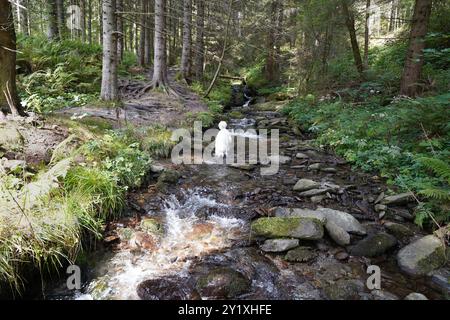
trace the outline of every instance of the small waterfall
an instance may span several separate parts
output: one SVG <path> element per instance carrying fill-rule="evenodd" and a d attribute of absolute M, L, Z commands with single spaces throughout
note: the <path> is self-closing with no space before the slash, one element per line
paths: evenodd
<path fill-rule="evenodd" d="M 188 276 L 187 270 L 191 263 L 193 258 L 207 254 L 217 250 L 230 247 L 232 243 L 231 238 L 236 238 L 236 234 L 242 232 L 244 221 L 239 219 L 225 217 L 218 214 L 212 214 L 205 218 L 198 214 L 202 208 L 215 208 L 220 214 L 220 210 L 227 210 L 229 206 L 218 202 L 210 197 L 202 195 L 196 190 L 183 191 L 182 200 L 173 195 L 166 200 L 162 214 L 164 221 L 164 233 L 161 237 L 157 249 L 153 251 L 141 251 L 137 253 L 132 250 L 121 250 L 108 260 L 103 267 L 106 271 L 103 275 L 92 280 L 88 286 L 86 293 L 79 293 L 73 298 L 78 299 L 139 299 L 136 292 L 136 287 L 140 282 L 150 279 L 172 275 L 183 276 Z"/>

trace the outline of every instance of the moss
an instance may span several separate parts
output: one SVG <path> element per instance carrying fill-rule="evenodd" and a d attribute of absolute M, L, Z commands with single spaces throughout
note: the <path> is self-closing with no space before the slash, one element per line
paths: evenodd
<path fill-rule="evenodd" d="M 206 275 L 199 278 L 196 285 L 197 289 L 203 296 L 221 298 L 233 298 L 248 291 L 250 287 L 250 282 L 244 275 L 237 271 L 230 268 L 223 267 L 217 268 L 211 271 Z"/>
<path fill-rule="evenodd" d="M 157 220 L 153 218 L 146 218 L 141 221 L 140 226 L 142 230 L 148 233 L 157 235 L 161 234 L 163 230 L 162 227 L 161 223 Z"/>
<path fill-rule="evenodd" d="M 311 218 L 291 217 L 270 217 L 266 218 L 262 218 L 258 219 L 252 223 L 251 227 L 255 235 L 260 236 L 272 238 L 281 237 L 294 237 L 298 235 L 297 231 L 300 227 L 308 225 L 310 223 L 314 224 L 314 227 L 317 227 L 317 237 L 320 238 L 323 234 L 323 230 L 321 222 L 319 220 Z M 309 234 L 310 229 L 305 233 Z"/>
<path fill-rule="evenodd" d="M 445 264 L 447 260 L 446 253 L 446 249 L 444 245 L 440 245 L 442 246 L 437 247 L 434 252 L 418 262 L 418 265 L 420 269 L 423 274 L 426 274 L 431 271 L 437 269 Z"/>
<path fill-rule="evenodd" d="M 231 118 L 235 118 L 239 119 L 244 118 L 244 114 L 240 113 L 242 112 L 236 111 L 231 111 L 229 114 L 229 115 Z"/>

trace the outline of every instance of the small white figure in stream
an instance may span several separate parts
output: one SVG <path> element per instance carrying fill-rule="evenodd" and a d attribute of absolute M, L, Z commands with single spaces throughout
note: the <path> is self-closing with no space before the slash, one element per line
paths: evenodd
<path fill-rule="evenodd" d="M 215 142 L 215 156 L 218 158 L 223 159 L 224 156 L 228 156 L 228 152 L 229 146 L 232 141 L 232 136 L 230 132 L 226 129 L 227 125 L 226 121 L 221 121 L 219 124 L 219 128 L 220 130 L 216 137 Z"/>

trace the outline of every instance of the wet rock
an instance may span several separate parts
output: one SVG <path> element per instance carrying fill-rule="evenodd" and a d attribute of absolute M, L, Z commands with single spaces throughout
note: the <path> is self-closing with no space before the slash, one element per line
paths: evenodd
<path fill-rule="evenodd" d="M 414 292 L 409 294 L 403 299 L 406 300 L 428 300 L 428 298 L 424 295 L 420 293 L 418 293 Z"/>
<path fill-rule="evenodd" d="M 306 154 L 304 153 L 300 153 L 300 152 L 296 154 L 296 158 L 299 159 L 307 159 L 310 157 Z"/>
<path fill-rule="evenodd" d="M 211 271 L 207 274 L 199 278 L 196 284 L 196 287 L 202 298 L 215 299 L 230 299 L 249 291 L 251 283 L 243 274 L 233 269 L 225 267 L 221 267 Z"/>
<path fill-rule="evenodd" d="M 168 278 L 164 278 L 152 279 L 144 281 L 139 284 L 137 288 L 137 293 L 139 297 L 143 300 L 199 300 L 199 295 L 194 288 L 192 288 L 184 283 L 184 279 L 173 277 Z"/>
<path fill-rule="evenodd" d="M 404 219 L 410 221 L 414 220 L 414 216 L 406 209 L 394 209 L 396 210 L 392 210 L 392 211 L 397 219 Z"/>
<path fill-rule="evenodd" d="M 431 281 L 433 286 L 444 294 L 450 295 L 450 270 L 448 269 L 443 268 L 434 271 L 430 274 L 431 276 Z"/>
<path fill-rule="evenodd" d="M 376 204 L 377 204 L 382 201 L 385 197 L 385 193 L 383 192 L 381 193 L 380 193 L 374 202 Z"/>
<path fill-rule="evenodd" d="M 259 248 L 264 251 L 267 252 L 283 252 L 296 247 L 300 244 L 298 239 L 270 239 L 265 241 L 263 245 Z"/>
<path fill-rule="evenodd" d="M 326 194 L 328 191 L 328 189 L 310 189 L 312 190 L 305 191 L 300 193 L 299 196 L 305 197 L 309 197 L 321 195 Z"/>
<path fill-rule="evenodd" d="M 316 253 L 308 247 L 301 247 L 288 251 L 285 257 L 285 260 L 291 262 L 307 262 L 315 258 L 316 257 Z"/>
<path fill-rule="evenodd" d="M 313 189 L 320 187 L 320 183 L 316 182 L 312 180 L 306 179 L 299 179 L 293 188 L 294 191 L 305 191 Z"/>
<path fill-rule="evenodd" d="M 269 156 L 269 161 L 272 163 L 285 164 L 291 161 L 291 157 L 287 156 L 279 155 Z"/>
<path fill-rule="evenodd" d="M 441 240 L 433 235 L 428 235 L 417 240 L 406 246 L 399 251 L 397 255 L 397 261 L 401 270 L 411 275 L 424 275 L 440 267 L 446 263 L 445 246 Z"/>
<path fill-rule="evenodd" d="M 397 244 L 397 240 L 392 236 L 388 234 L 384 233 L 376 233 L 378 234 L 371 235 L 364 239 L 360 241 L 354 246 L 350 247 L 350 255 L 356 256 L 375 257 L 381 255 L 387 251 L 392 248 Z"/>
<path fill-rule="evenodd" d="M 334 283 L 324 288 L 324 292 L 327 298 L 331 300 L 360 300 L 359 292 L 364 290 L 364 286 L 363 282 L 358 280 L 354 280 L 340 279 Z"/>
<path fill-rule="evenodd" d="M 346 246 L 350 244 L 350 235 L 342 228 L 331 220 L 328 220 L 325 225 L 325 229 L 326 229 L 330 237 L 338 244 L 342 246 Z"/>
<path fill-rule="evenodd" d="M 382 200 L 381 199 L 381 204 L 389 205 L 393 205 L 404 204 L 409 202 L 414 201 L 414 194 L 411 192 L 406 192 L 408 193 L 404 193 L 386 197 Z"/>
<path fill-rule="evenodd" d="M 316 240 L 323 237 L 323 226 L 319 219 L 298 217 L 270 217 L 268 218 L 260 218 L 254 221 L 251 226 L 252 230 L 256 236 L 260 236 L 270 238 L 290 237 L 307 240 Z"/>
<path fill-rule="evenodd" d="M 211 234 L 215 226 L 210 223 L 204 222 L 206 223 L 201 223 L 194 225 L 191 231 L 190 232 L 186 234 L 186 238 L 190 240 L 198 240 L 206 238 L 208 238 Z"/>
<path fill-rule="evenodd" d="M 116 230 L 119 236 L 121 241 L 128 241 L 132 238 L 134 234 L 134 230 L 130 228 L 120 228 Z"/>
<path fill-rule="evenodd" d="M 386 222 L 384 225 L 387 231 L 398 239 L 401 240 L 412 237 L 414 234 L 414 232 L 406 226 L 402 224 L 391 222 Z"/>
<path fill-rule="evenodd" d="M 149 218 L 147 217 L 141 220 L 140 226 L 142 230 L 143 231 L 147 233 L 155 235 L 159 235 L 162 233 L 163 229 L 163 228 L 160 222 L 157 220 L 153 218 Z"/>
<path fill-rule="evenodd" d="M 162 192 L 166 191 L 169 185 L 177 183 L 178 181 L 181 176 L 177 171 L 173 170 L 164 170 L 158 178 L 156 185 L 156 189 Z"/>
<path fill-rule="evenodd" d="M 372 289 L 371 294 L 374 300 L 399 300 L 399 297 L 389 292 L 382 290 L 373 290 Z"/>
<path fill-rule="evenodd" d="M 327 208 L 318 208 L 317 211 L 321 213 L 326 217 L 327 221 L 331 221 L 333 222 L 347 232 L 356 234 L 361 235 L 365 235 L 366 231 L 363 225 L 362 225 L 351 215 L 345 212 Z"/>
<path fill-rule="evenodd" d="M 154 251 L 157 247 L 157 242 L 154 238 L 154 237 L 144 232 L 136 232 L 129 241 L 129 244 L 132 249 L 138 249 L 142 248 L 144 249 Z"/>

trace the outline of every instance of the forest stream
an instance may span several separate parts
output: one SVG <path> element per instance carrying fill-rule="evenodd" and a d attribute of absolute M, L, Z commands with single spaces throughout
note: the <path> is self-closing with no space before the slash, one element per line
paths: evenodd
<path fill-rule="evenodd" d="M 231 118 L 228 122 L 230 129 L 280 129 L 280 170 L 276 175 L 262 176 L 258 165 L 235 166 L 210 164 L 174 166 L 169 160 L 159 162 L 157 166 L 180 173 L 178 182 L 169 185 L 164 193 L 155 191 L 156 177 L 165 173 L 155 173 L 149 186 L 131 194 L 129 201 L 143 213 L 130 212 L 127 217 L 108 226 L 104 247 L 93 253 L 83 275 L 85 280 L 81 290 L 68 291 L 64 280 L 56 283 L 45 292 L 45 299 L 213 299 L 221 298 L 251 299 L 324 299 L 328 298 L 349 299 L 401 299 L 412 292 L 424 293 L 430 300 L 443 297 L 434 284 L 435 279 L 430 277 L 413 279 L 400 272 L 395 259 L 395 253 L 400 246 L 398 242 L 373 258 L 348 254 L 349 250 L 339 246 L 327 235 L 316 241 L 301 240 L 289 254 L 264 252 L 261 239 L 251 235 L 251 221 L 260 216 L 286 216 L 295 215 L 289 208 L 315 209 L 320 207 L 347 212 L 359 220 L 370 236 L 383 232 L 385 222 L 374 209 L 376 199 L 385 187 L 378 177 L 354 172 L 345 161 L 314 146 L 311 141 L 294 133 L 286 117 L 275 111 L 260 111 L 259 104 L 232 109 L 241 113 L 243 118 Z M 420 238 L 420 232 L 407 217 L 411 204 L 406 204 L 392 206 L 390 219 L 412 230 L 408 238 Z M 328 189 L 312 197 L 302 196 L 292 188 L 300 178 L 317 181 Z M 378 265 L 382 270 L 381 290 L 369 290 L 366 285 L 368 265 Z M 352 246 L 364 237 L 352 234 Z M 250 135 L 247 139 L 259 139 Z"/>

